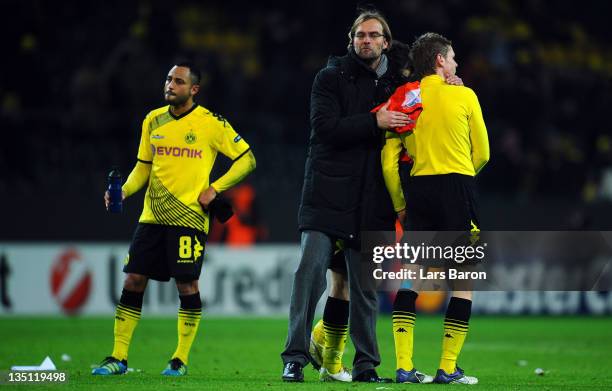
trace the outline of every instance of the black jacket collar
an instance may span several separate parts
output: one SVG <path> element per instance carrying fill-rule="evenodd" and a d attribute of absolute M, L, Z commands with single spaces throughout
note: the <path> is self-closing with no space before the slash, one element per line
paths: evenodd
<path fill-rule="evenodd" d="M 376 78 L 377 78 L 376 72 L 373 70 L 357 56 L 352 47 L 345 56 L 329 56 L 327 66 L 330 67 L 341 67 L 343 72 L 346 72 L 349 77 L 352 78 L 364 73 Z M 403 77 L 398 66 L 396 61 L 386 52 L 389 61 L 388 69 L 383 78 L 388 77 L 402 79 Z"/>

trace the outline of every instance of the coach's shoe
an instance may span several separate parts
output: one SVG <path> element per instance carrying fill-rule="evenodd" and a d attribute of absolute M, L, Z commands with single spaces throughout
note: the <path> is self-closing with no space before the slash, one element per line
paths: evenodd
<path fill-rule="evenodd" d="M 422 383 L 424 384 L 433 382 L 433 377 L 425 374 L 418 371 L 414 367 L 410 372 L 400 368 L 396 372 L 396 383 Z"/>
<path fill-rule="evenodd" d="M 169 362 L 167 367 L 163 370 L 161 374 L 167 376 L 183 376 L 187 374 L 187 366 L 178 358 L 172 358 Z"/>
<path fill-rule="evenodd" d="M 433 383 L 446 384 L 464 384 L 473 385 L 478 383 L 478 379 L 476 377 L 464 375 L 464 371 L 460 368 L 456 366 L 456 370 L 453 374 L 448 374 L 442 369 L 438 369 L 435 378 L 433 379 Z"/>
<path fill-rule="evenodd" d="M 369 369 L 364 371 L 353 377 L 353 382 L 358 382 L 381 383 L 392 383 L 392 379 L 388 378 L 383 378 L 379 377 L 374 369 Z"/>
<path fill-rule="evenodd" d="M 108 356 L 102 361 L 100 365 L 92 370 L 92 375 L 120 375 L 126 373 L 128 367 L 127 360 L 119 360 L 111 356 Z"/>
<path fill-rule="evenodd" d="M 352 382 L 352 376 L 349 371 L 346 367 L 342 366 L 339 372 L 334 374 L 330 373 L 326 368 L 322 367 L 320 371 L 319 377 L 320 381 L 329 382 L 339 381 L 340 382 Z"/>
<path fill-rule="evenodd" d="M 311 333 L 309 348 L 309 352 L 311 359 L 311 363 L 314 369 L 318 371 L 322 368 L 324 345 L 317 340 L 321 340 L 320 336 L 316 334 L 316 330 L 313 330 Z"/>
<path fill-rule="evenodd" d="M 304 382 L 303 368 L 301 364 L 297 362 L 289 362 L 285 364 L 282 376 L 282 380 L 286 382 Z"/>

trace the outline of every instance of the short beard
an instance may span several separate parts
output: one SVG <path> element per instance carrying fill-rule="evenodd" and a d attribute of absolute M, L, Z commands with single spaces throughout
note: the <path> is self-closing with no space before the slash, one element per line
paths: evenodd
<path fill-rule="evenodd" d="M 379 60 L 382 55 L 382 52 L 380 55 L 372 57 L 363 57 L 358 53 L 356 53 L 358 58 L 362 61 L 367 65 L 371 65 L 377 61 Z M 372 53 L 374 53 L 373 50 Z"/>
<path fill-rule="evenodd" d="M 184 104 L 188 101 L 189 97 L 179 97 L 176 95 L 174 95 L 174 100 L 172 100 L 172 101 L 167 98 L 165 98 L 166 103 L 167 103 L 171 106 L 176 107 L 180 106 Z"/>

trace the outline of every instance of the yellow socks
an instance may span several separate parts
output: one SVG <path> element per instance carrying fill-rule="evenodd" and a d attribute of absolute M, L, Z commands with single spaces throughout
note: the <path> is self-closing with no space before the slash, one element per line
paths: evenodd
<path fill-rule="evenodd" d="M 346 342 L 348 330 L 348 325 L 335 325 L 324 322 L 325 344 L 323 355 L 323 366 L 332 374 L 338 373 L 342 368 L 342 358 Z"/>
<path fill-rule="evenodd" d="M 345 348 L 348 331 L 349 302 L 344 300 L 328 297 L 325 308 L 323 319 L 324 341 L 323 361 L 322 366 L 328 370 L 330 374 L 335 374 L 341 371 L 342 367 L 342 358 Z"/>
<path fill-rule="evenodd" d="M 119 303 L 116 308 L 114 328 L 114 346 L 112 356 L 119 360 L 127 360 L 129 347 L 132 336 L 141 316 L 141 312 L 143 296 L 143 292 L 136 292 L 128 291 L 124 289 Z"/>
<path fill-rule="evenodd" d="M 177 326 L 178 330 L 178 344 L 175 352 L 171 358 L 178 358 L 185 364 L 187 364 L 190 350 L 196 335 L 200 321 L 202 312 L 200 295 L 199 292 L 191 295 L 180 296 L 181 306 L 179 310 Z"/>
<path fill-rule="evenodd" d="M 442 351 L 439 369 L 443 369 L 448 374 L 455 372 L 457 360 L 465 340 L 468 330 L 468 324 L 471 313 L 471 300 L 454 297 L 452 297 L 448 306 L 444 323 L 444 333 L 442 345 Z"/>
<path fill-rule="evenodd" d="M 324 346 L 325 342 L 325 337 L 323 323 L 323 319 L 320 319 L 314 327 L 312 332 L 315 343 L 319 345 Z"/>
<path fill-rule="evenodd" d="M 397 294 L 393 306 L 392 323 L 394 340 L 396 357 L 396 365 L 397 369 L 402 369 L 409 371 L 414 368 L 413 359 L 414 333 L 413 333 L 415 321 L 415 304 L 418 294 L 410 290 L 400 290 Z"/>

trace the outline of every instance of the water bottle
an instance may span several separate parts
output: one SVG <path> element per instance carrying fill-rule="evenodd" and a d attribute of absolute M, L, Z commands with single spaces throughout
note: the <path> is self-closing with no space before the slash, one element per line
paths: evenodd
<path fill-rule="evenodd" d="M 108 211 L 112 213 L 122 213 L 122 177 L 117 167 L 113 167 L 112 171 L 108 174 L 108 190 L 110 197 L 110 201 Z"/>

